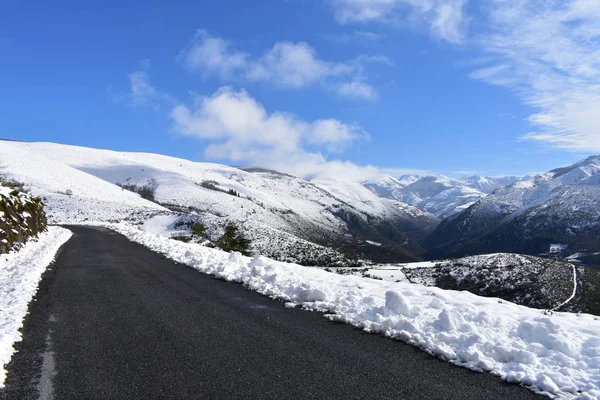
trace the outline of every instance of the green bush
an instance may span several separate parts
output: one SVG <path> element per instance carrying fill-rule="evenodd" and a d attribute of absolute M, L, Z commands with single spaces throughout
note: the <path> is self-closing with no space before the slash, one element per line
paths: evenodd
<path fill-rule="evenodd" d="M 206 227 L 203 223 L 199 222 L 197 222 L 192 225 L 190 229 L 193 236 L 200 237 L 204 237 L 206 234 Z"/>
<path fill-rule="evenodd" d="M 245 237 L 239 232 L 239 228 L 234 224 L 230 224 L 226 226 L 224 234 L 217 240 L 216 245 L 223 250 L 228 251 L 236 251 L 246 256 L 251 256 L 251 241 Z"/>

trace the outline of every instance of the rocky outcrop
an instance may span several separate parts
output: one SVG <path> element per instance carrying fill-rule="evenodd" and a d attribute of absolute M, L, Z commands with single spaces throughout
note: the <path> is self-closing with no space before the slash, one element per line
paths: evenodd
<path fill-rule="evenodd" d="M 31 196 L 19 189 L 0 182 L 0 254 L 9 252 L 11 250 L 19 247 L 32 237 L 37 237 L 38 234 L 46 230 L 47 224 L 43 201 L 39 198 Z"/>

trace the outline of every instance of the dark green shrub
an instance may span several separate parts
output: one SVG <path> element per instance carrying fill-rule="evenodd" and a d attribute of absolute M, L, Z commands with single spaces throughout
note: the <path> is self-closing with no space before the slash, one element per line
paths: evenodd
<path fill-rule="evenodd" d="M 203 223 L 199 222 L 197 222 L 192 225 L 190 229 L 193 236 L 200 237 L 204 237 L 206 234 L 206 227 Z"/>
<path fill-rule="evenodd" d="M 223 250 L 228 251 L 236 251 L 246 256 L 251 256 L 251 241 L 244 236 L 239 232 L 239 228 L 235 224 L 230 224 L 226 226 L 224 234 L 217 240 L 216 245 Z"/>

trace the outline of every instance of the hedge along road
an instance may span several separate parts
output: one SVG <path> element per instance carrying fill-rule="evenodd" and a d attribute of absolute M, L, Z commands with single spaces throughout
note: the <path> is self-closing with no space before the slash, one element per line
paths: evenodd
<path fill-rule="evenodd" d="M 109 230 L 89 227 L 69 227 L 74 233 L 44 276 L 24 326 L 24 339 L 8 367 L 7 387 L 0 392 L 0 399 L 231 399 L 235 398 L 280 399 L 342 398 L 349 399 L 526 399 L 539 397 L 525 388 L 505 383 L 492 375 L 473 372 L 433 358 L 409 345 L 377 335 L 365 333 L 348 325 L 328 321 L 319 313 L 286 308 L 281 303 L 251 291 L 236 283 L 221 281 L 169 260 Z"/>

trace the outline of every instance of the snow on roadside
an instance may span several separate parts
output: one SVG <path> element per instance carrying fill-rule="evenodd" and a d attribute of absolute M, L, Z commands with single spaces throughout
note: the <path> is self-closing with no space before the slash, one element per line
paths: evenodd
<path fill-rule="evenodd" d="M 58 249 L 71 237 L 72 233 L 67 229 L 56 227 L 49 227 L 47 231 L 40 234 L 38 239 L 31 240 L 18 251 L 0 255 L 0 389 L 4 386 L 6 375 L 4 367 L 9 361 L 15 351 L 12 345 L 22 339 L 20 330 L 22 326 L 24 317 L 26 316 L 29 303 L 37 291 L 38 284 L 44 271 L 53 260 Z"/>
<path fill-rule="evenodd" d="M 241 282 L 252 290 L 287 302 L 286 306 L 301 305 L 307 309 L 327 312 L 326 316 L 332 320 L 348 323 L 369 332 L 377 332 L 412 344 L 434 355 L 461 366 L 480 371 L 488 371 L 510 382 L 521 383 L 540 393 L 567 398 L 592 399 L 600 398 L 600 320 L 592 315 L 564 313 L 545 314 L 540 310 L 532 309 L 496 299 L 482 297 L 466 292 L 451 291 L 417 285 L 364 279 L 356 276 L 335 274 L 319 269 L 273 261 L 261 256 L 251 258 L 157 236 L 123 224 L 104 224 L 133 240 L 180 263 L 184 263 L 200 271 L 225 280 Z"/>

